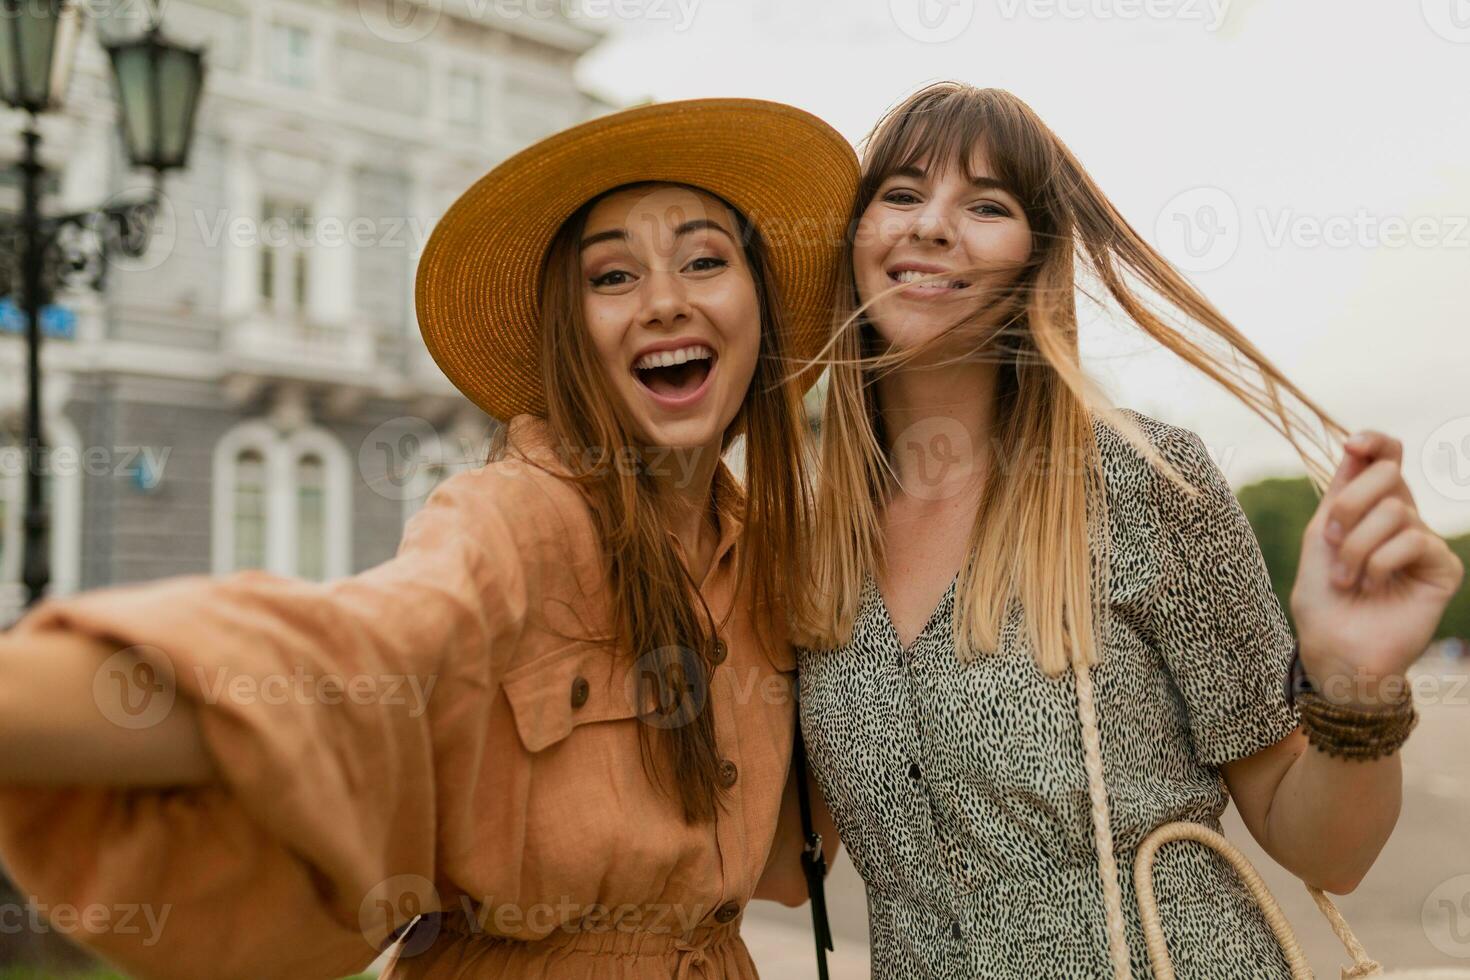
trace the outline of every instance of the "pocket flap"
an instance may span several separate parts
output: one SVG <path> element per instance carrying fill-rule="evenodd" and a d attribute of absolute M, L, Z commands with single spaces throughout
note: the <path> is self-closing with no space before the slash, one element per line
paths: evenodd
<path fill-rule="evenodd" d="M 506 674 L 502 681 L 502 688 L 512 709 L 518 734 L 527 751 L 537 752 L 567 737 L 576 726 L 588 723 L 637 717 L 636 707 L 626 684 L 628 665 L 615 660 L 615 654 L 605 648 L 582 643 L 575 643 L 570 646 L 547 654 Z"/>

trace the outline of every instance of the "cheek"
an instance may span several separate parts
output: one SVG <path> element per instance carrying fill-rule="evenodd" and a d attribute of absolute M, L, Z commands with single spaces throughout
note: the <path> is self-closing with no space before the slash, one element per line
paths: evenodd
<path fill-rule="evenodd" d="M 1030 255 L 1032 243 L 1029 227 L 1023 222 L 1006 222 L 1002 224 L 978 226 L 968 236 L 967 248 L 971 256 L 982 266 L 1016 267 L 1024 263 Z"/>
<path fill-rule="evenodd" d="M 860 221 L 854 235 L 852 257 L 854 277 L 858 285 L 860 294 L 866 295 L 871 291 L 877 291 L 884 284 L 883 263 L 894 244 L 903 237 L 902 220 L 890 214 L 875 213 L 871 208 Z"/>
<path fill-rule="evenodd" d="M 623 336 L 628 320 L 625 315 L 621 315 L 612 297 L 596 296 L 584 301 L 583 308 L 584 323 L 598 359 L 610 376 L 615 380 L 625 374 L 623 362 Z"/>
<path fill-rule="evenodd" d="M 760 323 L 759 306 L 752 283 L 743 291 L 744 295 L 729 304 L 723 329 L 728 345 L 728 351 L 735 354 L 738 360 L 739 376 L 742 383 L 747 383 L 753 375 L 760 348 Z"/>
<path fill-rule="evenodd" d="M 853 252 L 856 264 L 864 262 L 875 264 L 896 244 L 904 238 L 910 223 L 908 216 L 890 209 L 873 206 L 865 211 L 855 230 Z"/>

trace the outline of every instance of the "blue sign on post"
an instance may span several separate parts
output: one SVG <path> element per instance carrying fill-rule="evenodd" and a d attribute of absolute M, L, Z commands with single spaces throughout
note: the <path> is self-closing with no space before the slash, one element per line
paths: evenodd
<path fill-rule="evenodd" d="M 72 340 L 75 339 L 77 317 L 74 311 L 67 307 L 55 304 L 49 304 L 42 308 L 41 321 L 41 330 L 44 337 Z M 22 334 L 26 333 L 26 317 L 10 296 L 0 297 L 0 332 Z"/>

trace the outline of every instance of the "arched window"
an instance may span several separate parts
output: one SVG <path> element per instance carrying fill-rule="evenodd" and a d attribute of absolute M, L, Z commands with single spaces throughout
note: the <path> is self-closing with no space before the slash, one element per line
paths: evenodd
<path fill-rule="evenodd" d="M 218 575 L 249 567 L 321 581 L 350 574 L 351 554 L 352 471 L 348 456 L 334 436 L 319 428 L 305 428 L 284 437 L 264 422 L 249 421 L 227 432 L 216 446 L 214 460 L 213 569 Z"/>
<path fill-rule="evenodd" d="M 296 534 L 296 573 L 301 577 L 317 580 L 324 579 L 326 564 L 325 468 L 322 460 L 313 453 L 298 457 L 296 464 L 297 529 Z"/>
<path fill-rule="evenodd" d="M 257 448 L 251 447 L 240 452 L 236 459 L 234 473 L 234 508 L 233 517 L 234 539 L 232 569 L 264 568 L 266 563 L 267 519 L 267 464 L 265 455 Z"/>

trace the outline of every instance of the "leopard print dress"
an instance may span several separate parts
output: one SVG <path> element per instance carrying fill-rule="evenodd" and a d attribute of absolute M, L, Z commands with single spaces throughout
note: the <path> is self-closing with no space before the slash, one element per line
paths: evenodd
<path fill-rule="evenodd" d="M 867 892 L 873 978 L 1050 980 L 1111 977 L 1075 690 L 1070 671 L 1050 680 L 1033 664 L 1013 601 L 998 651 L 961 665 L 951 639 L 954 581 L 911 648 L 903 650 L 872 577 L 868 576 L 851 642 L 839 648 L 799 650 L 801 724 L 811 766 Z M 1142 839 L 1163 822 L 1193 820 L 1217 830 L 1228 796 L 1218 766 L 1277 743 L 1300 722 L 1282 691 L 1294 639 L 1271 587 L 1258 542 L 1227 482 L 1195 433 L 1131 412 L 1156 448 L 1202 493 L 1192 499 L 1164 478 L 1109 425 L 1095 423 L 1110 513 L 1112 553 L 1103 663 L 1092 672 L 1134 978 L 1151 978 L 1132 880 L 1133 855 Z M 1273 980 L 1290 974 L 1264 919 L 1224 859 L 1200 845 L 1177 843 L 1160 850 L 1155 863 L 1156 899 L 1179 980 Z"/>

